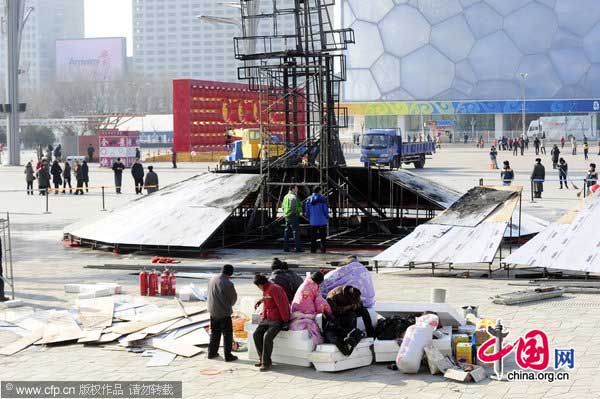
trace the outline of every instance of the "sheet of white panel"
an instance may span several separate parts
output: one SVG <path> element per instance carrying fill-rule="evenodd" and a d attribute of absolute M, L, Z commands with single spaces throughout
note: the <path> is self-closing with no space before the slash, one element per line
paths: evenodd
<path fill-rule="evenodd" d="M 475 227 L 450 226 L 427 224 L 421 225 L 411 234 L 372 259 L 379 262 L 382 266 L 393 267 L 400 267 L 405 266 L 411 262 L 418 263 L 451 263 L 456 264 L 487 263 L 492 261 L 501 242 L 507 223 L 482 223 Z"/>
<path fill-rule="evenodd" d="M 382 173 L 382 176 L 395 182 L 415 192 L 431 201 L 436 203 L 443 208 L 448 208 L 462 196 L 460 192 L 426 178 L 422 177 L 417 174 L 404 170 L 399 170 L 395 171 L 390 171 Z"/>
<path fill-rule="evenodd" d="M 583 207 L 569 223 L 565 224 L 564 221 L 553 223 L 531 240 L 509 256 L 505 261 L 510 264 L 588 272 L 600 273 L 600 195 L 596 194 L 592 197 L 587 199 Z"/>
<path fill-rule="evenodd" d="M 64 232 L 80 238 L 104 243 L 152 246 L 167 246 L 200 247 L 243 201 L 250 193 L 258 188 L 260 176 L 255 175 L 206 173 L 164 188 L 154 193 L 135 200 L 101 218 L 91 222 L 80 222 L 66 227 Z"/>

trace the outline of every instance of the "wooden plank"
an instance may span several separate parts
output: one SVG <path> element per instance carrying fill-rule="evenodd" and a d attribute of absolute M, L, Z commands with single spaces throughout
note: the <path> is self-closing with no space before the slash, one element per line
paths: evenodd
<path fill-rule="evenodd" d="M 77 340 L 82 337 L 82 330 L 70 314 L 66 311 L 56 311 L 49 316 L 47 324 L 44 330 L 43 339 L 39 342 L 42 344 L 46 344 Z"/>
<path fill-rule="evenodd" d="M 87 343 L 96 342 L 100 340 L 102 333 L 102 329 L 92 329 L 88 330 L 83 330 L 81 338 L 76 342 L 80 343 Z"/>
<path fill-rule="evenodd" d="M 156 367 L 167 366 L 175 359 L 177 355 L 173 353 L 162 351 L 155 351 L 155 352 L 150 360 L 146 365 L 148 367 Z"/>
<path fill-rule="evenodd" d="M 40 340 L 43 336 L 43 330 L 40 329 L 33 332 L 29 335 L 22 337 L 16 341 L 0 349 L 0 355 L 10 356 L 19 352 Z"/>
<path fill-rule="evenodd" d="M 203 350 L 194 346 L 172 340 L 154 339 L 152 342 L 152 346 L 157 349 L 158 349 L 179 355 L 185 357 L 192 357 L 204 351 Z"/>
<path fill-rule="evenodd" d="M 148 327 L 186 316 L 185 315 L 181 308 L 171 308 L 173 309 L 163 310 L 161 312 L 152 314 L 140 320 L 123 323 L 113 327 L 112 332 L 124 335 L 140 331 Z M 186 312 L 190 315 L 198 314 L 206 311 L 206 305 L 194 305 L 186 308 Z"/>
<path fill-rule="evenodd" d="M 163 332 L 168 328 L 181 320 L 183 320 L 183 318 L 180 318 L 172 320 L 166 322 L 155 325 L 147 328 L 139 332 L 141 332 L 146 333 L 150 335 L 155 335 L 159 334 Z"/>
<path fill-rule="evenodd" d="M 175 341 L 177 343 L 182 343 L 188 345 L 194 346 L 203 345 L 208 345 L 210 341 L 210 335 L 207 333 L 205 328 L 200 328 L 185 335 L 180 338 L 176 338 Z"/>
<path fill-rule="evenodd" d="M 111 297 L 105 297 L 103 298 L 87 299 L 79 301 L 79 317 L 84 329 L 94 330 L 112 326 L 114 307 L 114 299 Z"/>
<path fill-rule="evenodd" d="M 102 334 L 99 340 L 98 339 L 98 343 L 105 343 L 112 342 L 116 340 L 122 336 L 122 334 L 112 333 L 106 333 Z"/>
<path fill-rule="evenodd" d="M 497 210 L 487 219 L 483 222 L 490 223 L 496 223 L 509 222 L 517 206 L 519 201 L 519 197 L 516 197 L 504 202 L 501 208 Z"/>

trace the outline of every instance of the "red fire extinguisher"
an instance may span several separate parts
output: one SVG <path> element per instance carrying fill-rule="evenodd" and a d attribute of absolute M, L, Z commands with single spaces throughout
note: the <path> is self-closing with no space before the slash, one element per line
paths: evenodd
<path fill-rule="evenodd" d="M 174 296 L 176 295 L 176 277 L 174 273 L 171 273 L 169 280 L 169 295 Z"/>
<path fill-rule="evenodd" d="M 140 295 L 143 296 L 147 296 L 148 294 L 149 282 L 149 274 L 145 269 L 140 272 L 139 277 L 139 281 Z"/>
<path fill-rule="evenodd" d="M 166 296 L 170 295 L 170 291 L 169 287 L 170 281 L 170 272 L 166 267 L 160 278 L 160 295 L 162 296 Z"/>
<path fill-rule="evenodd" d="M 158 282 L 159 274 L 154 271 L 150 273 L 149 274 L 148 295 L 151 296 L 156 296 L 158 293 Z"/>

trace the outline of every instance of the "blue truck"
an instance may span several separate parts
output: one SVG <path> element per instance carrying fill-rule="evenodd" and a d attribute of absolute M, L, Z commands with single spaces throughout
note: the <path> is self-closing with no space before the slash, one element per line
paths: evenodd
<path fill-rule="evenodd" d="M 435 142 L 430 141 L 422 142 L 403 142 L 401 134 L 397 130 L 391 129 L 375 129 L 365 132 L 361 137 L 361 161 L 366 168 L 371 165 L 380 166 L 388 166 L 392 169 L 400 168 L 402 164 L 414 164 L 414 167 L 419 169 L 424 167 L 427 155 L 432 155 L 435 151 Z"/>

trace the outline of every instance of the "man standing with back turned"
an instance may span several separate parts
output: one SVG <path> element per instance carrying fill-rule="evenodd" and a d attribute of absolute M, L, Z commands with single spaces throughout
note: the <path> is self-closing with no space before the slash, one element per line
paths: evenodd
<path fill-rule="evenodd" d="M 231 362 L 239 359 L 231 353 L 233 341 L 233 330 L 231 316 L 233 312 L 232 306 L 237 302 L 237 293 L 231 280 L 234 270 L 232 265 L 227 264 L 222 267 L 221 274 L 212 278 L 209 282 L 207 296 L 208 306 L 208 310 L 210 314 L 210 323 L 211 331 L 208 355 L 208 359 L 212 359 L 218 357 L 218 351 L 221 340 L 221 335 L 223 335 L 225 362 Z"/>
<path fill-rule="evenodd" d="M 315 253 L 317 249 L 317 237 L 320 237 L 320 251 L 325 254 L 326 250 L 326 242 L 328 218 L 328 214 L 329 210 L 327 200 L 321 193 L 321 188 L 317 186 L 314 190 L 312 195 L 307 199 L 305 207 L 305 215 L 309 220 L 311 228 L 311 253 Z"/>
<path fill-rule="evenodd" d="M 289 241 L 290 235 L 294 236 L 296 248 L 296 252 L 303 252 L 301 244 L 300 233 L 299 218 L 302 213 L 302 204 L 298 197 L 298 186 L 292 185 L 288 194 L 283 198 L 282 209 L 286 222 L 284 234 L 284 251 L 289 253 Z"/>

